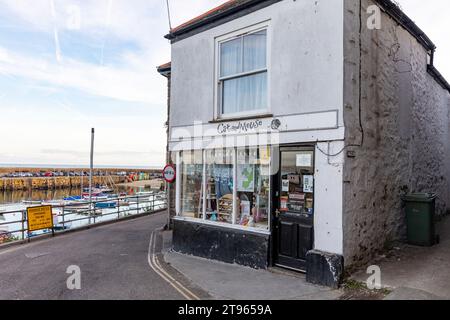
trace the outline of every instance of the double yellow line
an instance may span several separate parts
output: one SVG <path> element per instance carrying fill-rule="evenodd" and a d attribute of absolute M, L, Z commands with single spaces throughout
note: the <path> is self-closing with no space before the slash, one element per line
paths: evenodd
<path fill-rule="evenodd" d="M 200 300 L 200 298 L 187 288 L 174 278 L 166 271 L 164 269 L 161 265 L 158 259 L 156 252 L 156 239 L 159 229 L 152 231 L 149 243 L 148 256 L 148 262 L 151 268 L 164 280 L 168 283 L 184 297 L 188 300 Z"/>

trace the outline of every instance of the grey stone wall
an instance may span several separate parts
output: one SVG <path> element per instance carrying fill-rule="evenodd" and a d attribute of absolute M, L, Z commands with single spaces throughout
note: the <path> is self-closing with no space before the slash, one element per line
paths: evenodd
<path fill-rule="evenodd" d="M 344 252 L 346 265 L 367 263 L 373 255 L 391 241 L 405 239 L 405 217 L 401 204 L 401 195 L 407 192 L 434 192 L 438 194 L 437 211 L 440 216 L 446 212 L 449 201 L 449 94 L 427 73 L 427 52 L 411 35 L 383 12 L 381 30 L 369 30 L 366 26 L 368 6 L 375 3 L 370 0 L 362 0 L 360 18 L 360 2 L 356 0 L 346 0 L 344 8 L 344 120 L 346 128 L 346 145 L 355 145 L 347 148 L 344 170 Z"/>

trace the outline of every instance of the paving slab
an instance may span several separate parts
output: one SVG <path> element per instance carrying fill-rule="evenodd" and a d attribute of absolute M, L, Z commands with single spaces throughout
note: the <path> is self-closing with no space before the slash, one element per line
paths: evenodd
<path fill-rule="evenodd" d="M 403 244 L 399 244 L 384 255 L 377 258 L 370 264 L 379 266 L 381 270 L 381 283 L 384 288 L 394 289 L 392 297 L 399 297 L 408 296 L 411 300 L 415 293 L 420 297 L 437 297 L 450 300 L 450 217 L 446 217 L 441 222 L 437 224 L 437 230 L 440 235 L 441 241 L 439 244 L 432 247 L 420 247 Z M 364 269 L 352 275 L 352 278 L 358 281 L 365 282 L 369 276 L 365 273 Z"/>
<path fill-rule="evenodd" d="M 273 272 L 268 270 L 258 270 L 233 264 L 228 264 L 220 262 L 177 253 L 167 249 L 164 253 L 165 261 L 181 273 L 216 299 L 229 300 L 328 300 L 337 299 L 344 293 L 339 290 L 335 290 L 306 283 L 304 274 L 291 274 L 277 271 Z"/>
<path fill-rule="evenodd" d="M 411 288 L 405 287 L 401 287 L 396 289 L 387 296 L 384 300 L 444 300 L 444 298 L 438 296 L 422 290 Z"/>

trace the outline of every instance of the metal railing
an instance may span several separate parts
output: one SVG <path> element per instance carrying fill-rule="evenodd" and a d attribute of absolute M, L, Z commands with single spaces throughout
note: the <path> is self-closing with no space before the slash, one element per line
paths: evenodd
<path fill-rule="evenodd" d="M 56 233 L 68 230 L 74 230 L 88 226 L 109 221 L 120 220 L 127 217 L 135 215 L 151 214 L 167 208 L 167 201 L 166 194 L 162 192 L 146 195 L 137 195 L 120 197 L 114 197 L 93 201 L 58 201 L 60 202 L 50 201 L 28 206 L 51 205 L 52 207 L 54 230 L 48 229 L 37 232 L 28 233 L 28 225 L 27 212 L 26 208 L 18 210 L 5 211 L 0 213 L 5 219 L 5 221 L 0 220 L 0 232 L 5 226 L 9 229 L 0 234 L 0 244 L 7 242 L 25 240 L 37 236 L 54 232 Z"/>

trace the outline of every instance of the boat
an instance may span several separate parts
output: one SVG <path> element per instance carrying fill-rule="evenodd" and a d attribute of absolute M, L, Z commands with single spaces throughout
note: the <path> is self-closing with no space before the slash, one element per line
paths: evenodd
<path fill-rule="evenodd" d="M 101 216 L 103 213 L 101 209 L 95 209 L 93 210 L 85 210 L 81 212 L 78 213 L 78 214 L 86 216 Z"/>
<path fill-rule="evenodd" d="M 117 206 L 117 202 L 115 201 L 111 202 L 100 202 L 95 204 L 95 208 L 104 209 L 112 208 L 116 208 Z"/>
<path fill-rule="evenodd" d="M 71 228 L 67 225 L 57 224 L 59 225 L 56 225 L 52 228 L 56 231 L 62 231 L 70 229 Z"/>
<path fill-rule="evenodd" d="M 115 191 L 112 189 L 107 187 L 104 187 L 100 188 L 101 192 L 105 194 L 113 193 Z"/>
<path fill-rule="evenodd" d="M 130 206 L 130 202 L 126 200 L 119 200 L 118 203 L 119 206 Z"/>
<path fill-rule="evenodd" d="M 84 192 L 82 193 L 82 197 L 85 198 L 85 199 L 90 197 L 91 195 L 93 198 L 96 197 L 104 196 L 104 194 L 100 191 L 93 191 L 92 194 L 89 194 L 89 192 Z"/>
<path fill-rule="evenodd" d="M 60 207 L 65 206 L 70 204 L 70 202 L 69 201 L 59 200 L 51 200 L 49 201 L 45 201 L 41 203 L 44 206 L 55 206 Z"/>
<path fill-rule="evenodd" d="M 91 197 L 92 201 L 99 201 L 108 200 L 108 196 L 102 193 L 93 193 Z M 83 193 L 83 199 L 88 201 L 90 198 L 89 194 L 87 194 Z"/>
<path fill-rule="evenodd" d="M 90 205 L 87 203 L 81 203 L 79 204 L 74 204 L 67 206 L 64 207 L 64 211 L 67 212 L 77 213 L 84 212 L 90 209 Z"/>
<path fill-rule="evenodd" d="M 156 199 L 159 200 L 164 200 L 166 199 L 166 195 L 163 191 L 162 193 L 158 193 L 156 196 Z"/>
<path fill-rule="evenodd" d="M 80 201 L 84 199 L 80 196 L 68 196 L 70 197 L 63 198 L 63 200 L 68 201 Z"/>
<path fill-rule="evenodd" d="M 32 205 L 34 204 L 39 205 L 37 204 L 42 204 L 42 201 L 40 200 L 22 200 L 23 205 L 24 204 L 28 204 Z"/>
<path fill-rule="evenodd" d="M 54 200 L 50 200 L 52 201 L 44 201 L 40 204 L 43 206 L 62 206 L 61 202 L 58 202 Z"/>
<path fill-rule="evenodd" d="M 149 196 L 153 194 L 153 191 L 145 191 L 143 192 L 136 192 L 135 195 L 136 196 L 142 197 L 147 196 Z"/>

